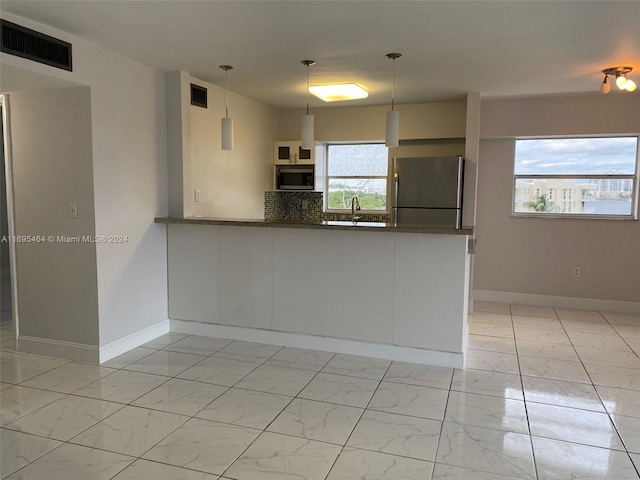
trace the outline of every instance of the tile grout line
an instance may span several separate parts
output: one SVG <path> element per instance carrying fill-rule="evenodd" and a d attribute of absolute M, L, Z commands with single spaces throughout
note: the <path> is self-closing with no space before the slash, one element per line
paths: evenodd
<path fill-rule="evenodd" d="M 610 425 L 616 433 L 621 443 L 624 447 L 627 454 L 629 454 L 628 449 L 619 431 L 607 409 L 596 387 L 592 377 L 587 368 L 582 358 L 578 352 L 563 323 L 563 328 L 574 350 L 585 373 L 591 382 L 590 385 L 596 393 L 599 400 L 609 421 Z M 603 316 L 608 325 L 610 325 L 608 321 L 602 312 L 598 312 L 602 316 Z"/>
<path fill-rule="evenodd" d="M 320 370 L 316 371 L 314 375 L 309 380 L 287 404 L 286 406 L 281 409 L 279 413 L 275 415 L 273 419 L 269 422 L 249 445 L 233 460 L 220 476 L 222 478 L 228 471 L 247 451 L 265 432 L 266 434 L 269 427 L 286 408 L 295 400 L 298 396 L 317 376 L 321 371 L 331 360 L 330 358 L 322 367 Z M 272 355 L 265 362 L 269 360 L 285 347 L 282 347 Z M 242 379 L 234 384 L 235 387 Z M 261 392 L 264 393 L 271 393 L 269 392 Z M 332 358 L 336 355 L 334 354 L 331 358 Z M 286 368 L 285 366 L 280 368 Z M 243 379 L 247 376 L 245 375 Z"/>
<path fill-rule="evenodd" d="M 511 316 L 512 322 L 514 330 L 514 340 L 518 362 L 519 375 L 523 398 L 523 402 L 529 435 L 529 444 L 531 448 L 535 479 L 539 478 L 538 467 L 538 463 L 536 459 L 536 454 L 533 442 L 533 436 L 532 432 L 530 419 L 527 399 L 525 391 L 521 365 L 517 339 L 515 333 L 515 325 L 513 325 L 513 316 Z M 511 304 L 510 307 L 511 310 Z"/>
<path fill-rule="evenodd" d="M 324 478 L 326 480 L 335 466 L 340 455 L 344 452 L 344 449 L 347 445 L 359 423 L 367 410 L 371 402 L 382 382 L 384 378 L 393 364 L 393 361 L 390 362 L 372 394 L 367 403 L 364 407 L 361 413 L 350 432 L 341 448 L 339 453 L 334 460 L 332 464 Z"/>

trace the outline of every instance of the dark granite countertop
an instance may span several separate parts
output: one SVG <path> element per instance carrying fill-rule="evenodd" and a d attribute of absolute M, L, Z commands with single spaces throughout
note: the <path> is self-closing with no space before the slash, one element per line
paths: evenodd
<path fill-rule="evenodd" d="M 272 221 L 267 221 L 263 219 L 241 219 L 197 217 L 155 217 L 155 223 L 174 224 L 207 225 L 256 227 L 287 228 L 330 230 L 370 231 L 389 232 L 458 235 L 473 235 L 473 227 L 463 227 L 459 229 L 444 227 L 424 225 L 396 225 L 391 223 L 375 222 L 328 221 L 318 222 L 306 222 L 298 221 L 294 222 Z"/>

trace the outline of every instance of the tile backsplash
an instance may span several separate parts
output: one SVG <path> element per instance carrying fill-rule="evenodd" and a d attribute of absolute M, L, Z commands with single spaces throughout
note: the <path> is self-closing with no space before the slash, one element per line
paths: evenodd
<path fill-rule="evenodd" d="M 323 196 L 322 192 L 304 191 L 267 191 L 265 194 L 264 214 L 267 221 L 287 221 L 318 222 L 322 221 L 321 217 L 322 211 Z"/>
<path fill-rule="evenodd" d="M 287 191 L 266 191 L 264 198 L 264 215 L 266 221 L 316 222 L 327 221 L 351 221 L 351 213 L 323 212 L 323 192 Z M 379 222 L 389 222 L 391 218 L 389 214 L 383 213 L 378 214 L 358 213 L 362 221 Z M 304 205 L 307 209 L 302 209 Z"/>

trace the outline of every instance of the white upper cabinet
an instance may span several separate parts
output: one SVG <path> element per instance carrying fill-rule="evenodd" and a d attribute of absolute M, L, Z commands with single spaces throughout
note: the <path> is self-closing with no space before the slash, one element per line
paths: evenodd
<path fill-rule="evenodd" d="M 300 141 L 280 141 L 278 142 L 274 142 L 274 164 L 308 164 L 312 165 L 315 164 L 315 149 L 302 149 Z"/>

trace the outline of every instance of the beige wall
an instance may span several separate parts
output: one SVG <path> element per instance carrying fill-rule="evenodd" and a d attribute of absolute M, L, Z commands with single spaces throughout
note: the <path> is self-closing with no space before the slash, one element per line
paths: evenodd
<path fill-rule="evenodd" d="M 632 302 L 640 302 L 640 290 L 637 285 L 640 274 L 640 256 L 637 249 L 640 244 L 640 223 L 636 221 L 618 221 L 511 217 L 515 136 L 551 136 L 600 134 L 640 134 L 640 96 L 619 94 L 592 95 L 504 100 L 486 100 L 482 102 L 481 127 L 482 136 L 479 161 L 477 221 L 476 235 L 478 240 L 475 261 L 474 286 L 476 290 Z M 571 271 L 574 266 L 582 268 L 580 278 L 574 278 Z"/>
<path fill-rule="evenodd" d="M 467 101 L 400 105 L 396 107 L 400 112 L 400 132 L 401 146 L 388 149 L 389 158 L 398 157 L 447 156 L 465 155 L 465 139 L 467 135 Z M 349 142 L 366 141 L 384 141 L 387 106 L 360 107 L 336 107 L 311 109 L 315 119 L 315 140 L 320 142 L 325 141 Z M 288 111 L 280 114 L 278 139 L 286 141 L 299 139 L 301 135 L 301 111 Z M 470 200 L 464 204 L 464 218 L 473 218 L 471 211 L 474 207 L 474 202 Z M 464 174 L 470 185 L 475 186 L 475 167 L 470 174 L 467 167 Z M 476 191 L 470 190 L 464 194 L 473 199 Z"/>
<path fill-rule="evenodd" d="M 190 106 L 190 139 L 191 185 L 188 196 L 192 214 L 200 216 L 224 218 L 264 218 L 264 191 L 273 189 L 273 144 L 277 131 L 278 115 L 276 110 L 243 96 L 229 92 L 229 108 L 234 127 L 234 150 L 226 151 L 221 149 L 221 118 L 225 116 L 226 89 L 192 78 L 192 83 L 208 88 L 208 108 Z M 200 202 L 194 202 L 194 189 L 200 189 Z"/>
<path fill-rule="evenodd" d="M 16 233 L 20 235 L 70 236 L 95 235 L 95 229 L 90 92 L 88 87 L 12 93 L 10 100 Z M 98 345 L 98 314 L 96 248 L 93 243 L 62 243 L 55 240 L 42 243 L 17 243 L 17 254 L 20 324 L 20 335 L 91 345 Z M 78 219 L 68 218 L 67 206 L 70 201 L 78 204 Z"/>
<path fill-rule="evenodd" d="M 361 107 L 350 107 L 312 108 L 311 112 L 315 117 L 315 140 L 320 141 L 362 141 L 383 140 L 385 136 L 385 127 L 387 106 L 377 106 Z M 466 101 L 448 102 L 402 105 L 395 106 L 400 113 L 400 139 L 429 139 L 462 138 L 466 137 Z M 301 134 L 301 111 L 289 111 L 280 113 L 278 140 L 286 141 L 299 139 Z"/>

